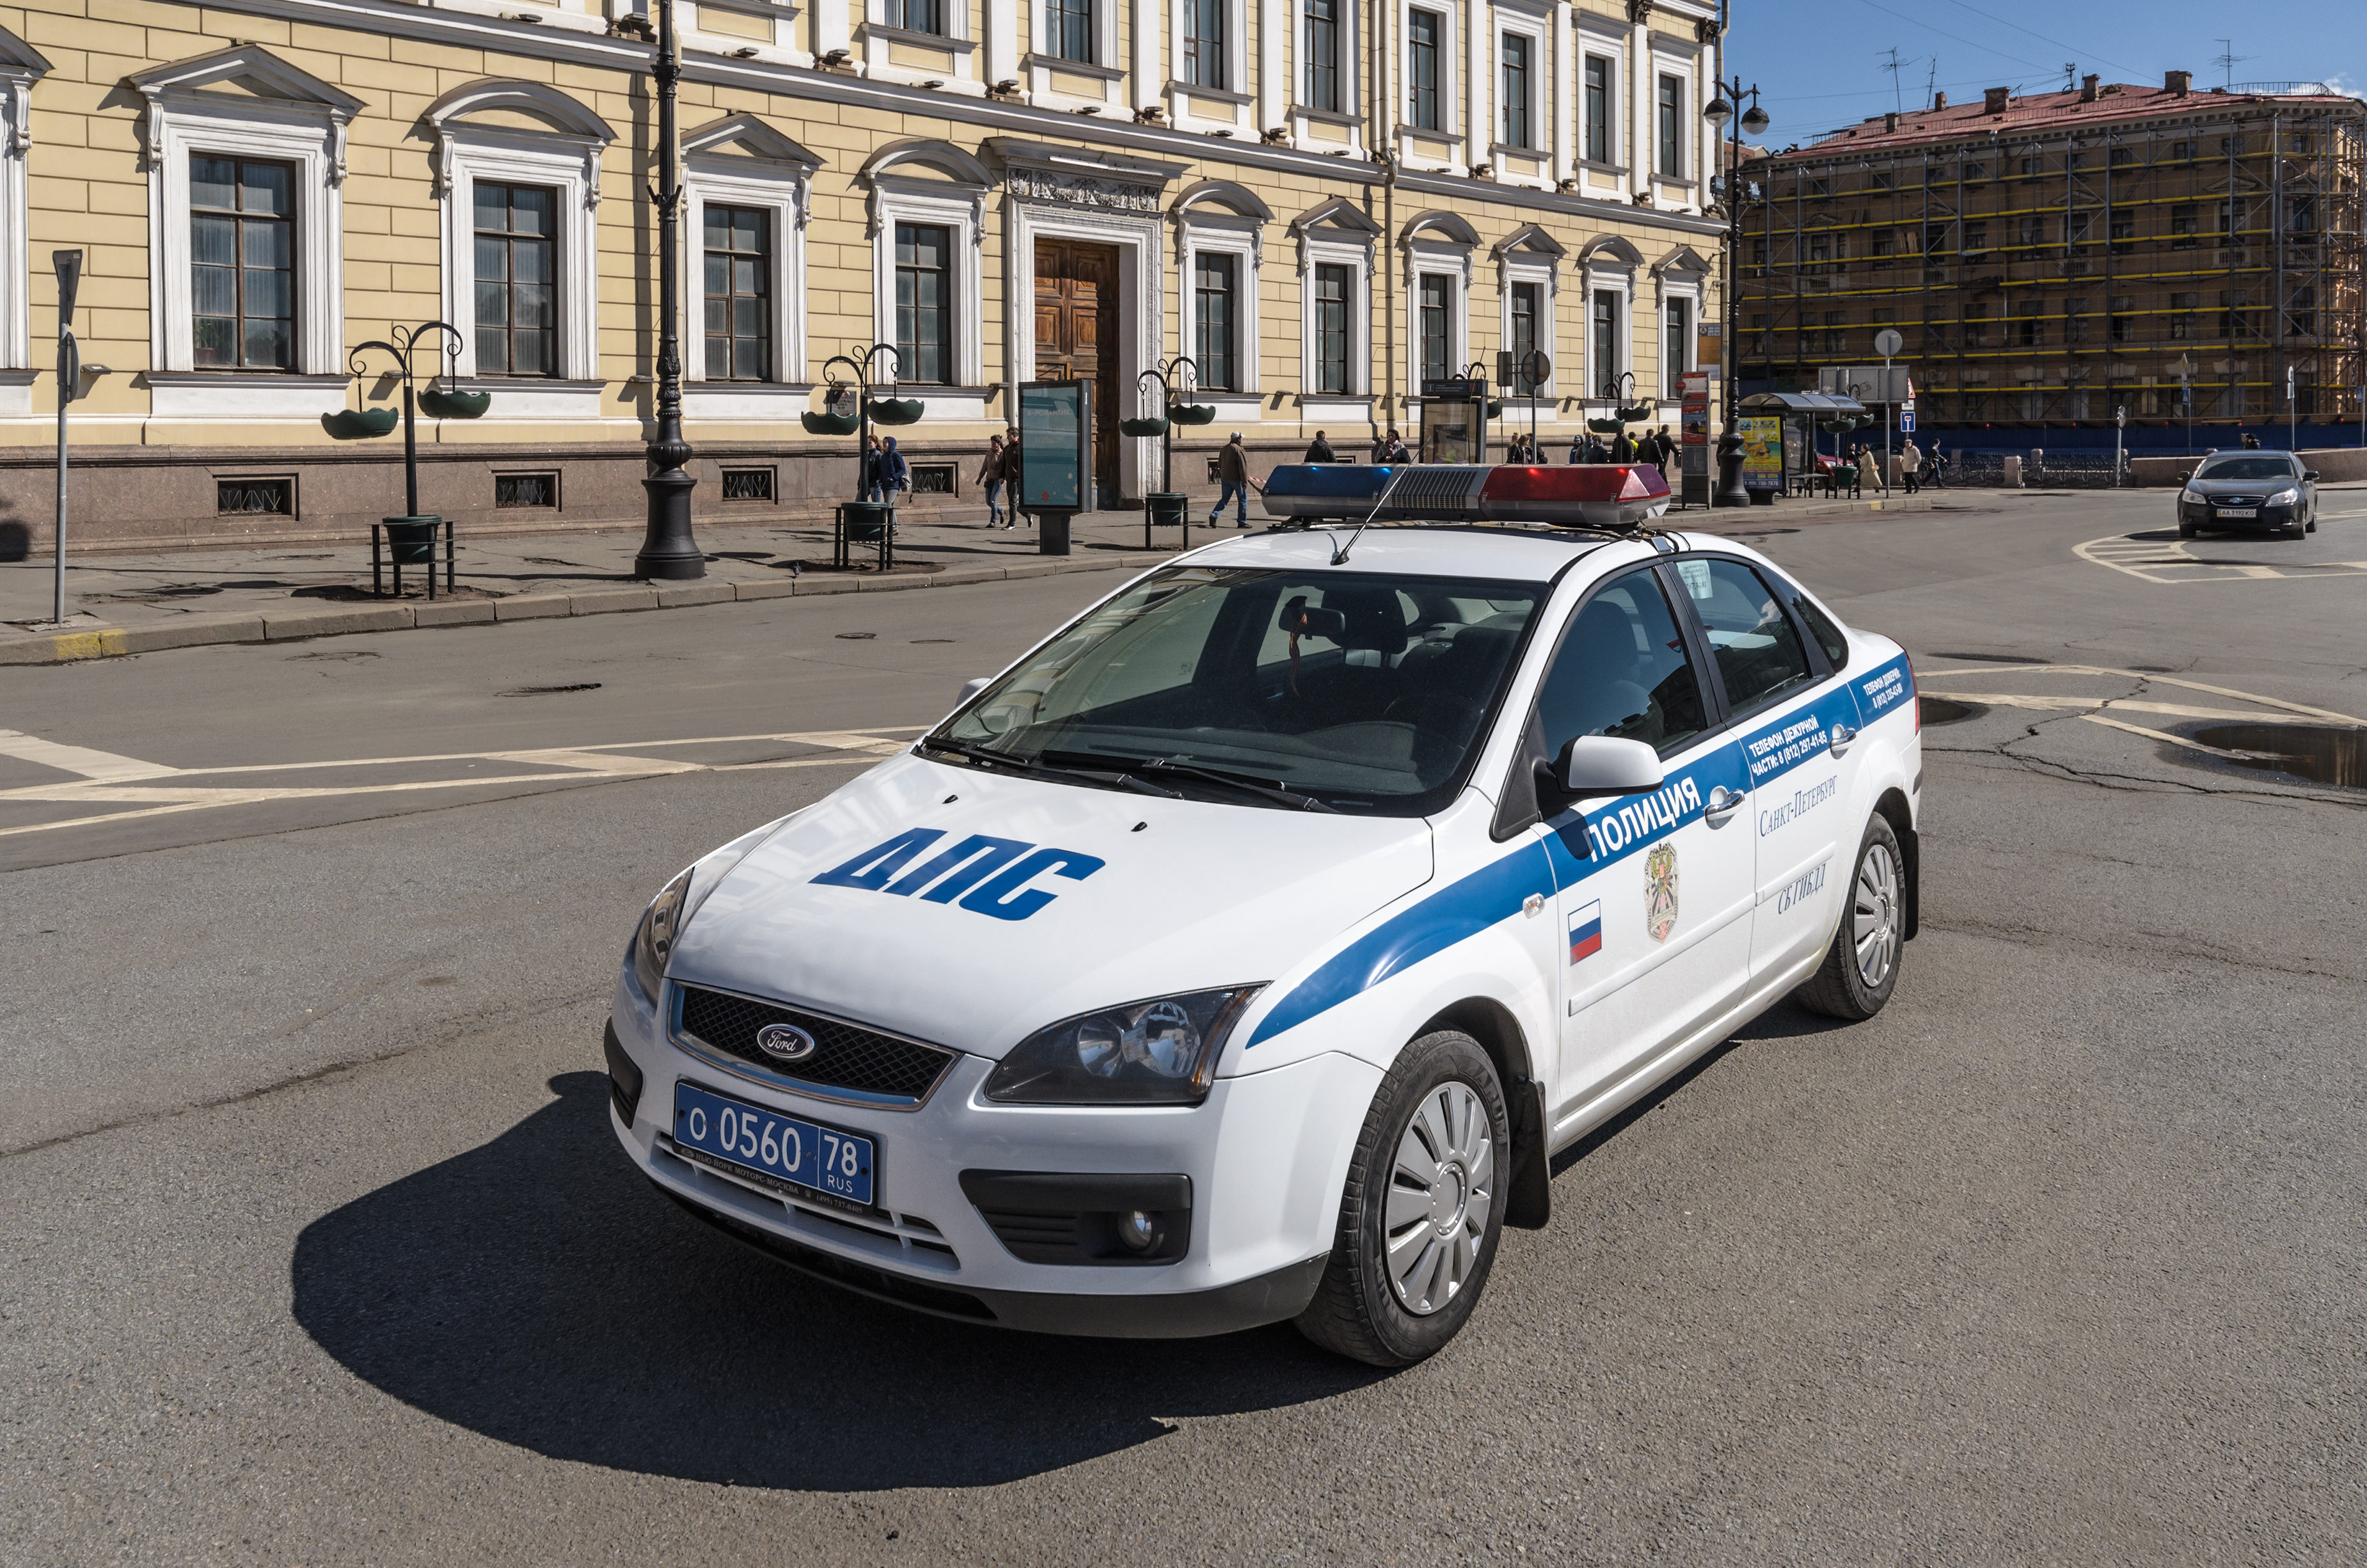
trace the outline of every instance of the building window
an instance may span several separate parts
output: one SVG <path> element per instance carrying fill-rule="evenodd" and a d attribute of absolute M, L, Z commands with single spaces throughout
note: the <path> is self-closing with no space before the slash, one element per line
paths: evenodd
<path fill-rule="evenodd" d="M 2135 249 L 2135 222 L 2134 210 L 2126 208 L 2113 208 L 2107 210 L 2108 239 L 2113 255 L 2129 255 Z"/>
<path fill-rule="evenodd" d="M 1184 0 L 1184 79 L 1189 84 L 1224 90 L 1229 88 L 1227 22 L 1230 0 Z"/>
<path fill-rule="evenodd" d="M 557 374 L 555 284 L 557 274 L 555 211 L 559 196 L 550 188 L 478 181 L 474 187 L 475 348 L 479 375 L 552 376 Z"/>
<path fill-rule="evenodd" d="M 1307 107 L 1335 113 L 1341 109 L 1339 56 L 1342 0 L 1307 0 L 1305 43 L 1307 62 L 1305 88 Z"/>
<path fill-rule="evenodd" d="M 727 468 L 721 471 L 722 499 L 727 502 L 770 503 L 776 499 L 776 470 L 770 467 L 755 468 Z"/>
<path fill-rule="evenodd" d="M 2132 164 L 2135 161 L 2133 148 L 2116 147 L 2110 150 L 2108 156 L 2108 167 L 2117 167 Z"/>
<path fill-rule="evenodd" d="M 1588 54 L 1583 62 L 1585 160 L 1606 165 L 1615 161 L 1613 140 L 1614 62 L 1609 58 Z"/>
<path fill-rule="evenodd" d="M 1693 334 L 1692 301 L 1680 299 L 1668 301 L 1666 308 L 1665 335 L 1666 347 L 1663 357 L 1663 397 L 1672 399 L 1682 395 L 1682 376 L 1689 369 Z"/>
<path fill-rule="evenodd" d="M 1236 361 L 1237 324 L 1236 308 L 1237 259 L 1233 255 L 1204 252 L 1195 256 L 1195 314 L 1194 356 L 1199 386 L 1215 391 L 1238 391 Z"/>
<path fill-rule="evenodd" d="M 2286 227 L 2288 233 L 2297 241 L 2305 242 L 2315 237 L 2317 227 L 2315 195 L 2300 194 L 2289 198 Z"/>
<path fill-rule="evenodd" d="M 1049 0 L 1048 14 L 1050 25 L 1052 53 L 1059 58 L 1084 63 L 1098 63 L 1094 32 L 1094 0 Z"/>
<path fill-rule="evenodd" d="M 2029 156 L 2020 159 L 2019 169 L 2020 175 L 2024 177 L 2035 177 L 2044 172 L 2044 161 L 2042 157 Z"/>
<path fill-rule="evenodd" d="M 2044 323 L 2041 313 L 2044 308 L 2043 301 L 2033 300 L 2018 304 L 2015 309 L 2018 328 L 2017 342 L 2023 347 L 2039 347 L 2044 344 Z"/>
<path fill-rule="evenodd" d="M 2239 217 L 2236 204 L 2233 200 L 2223 199 L 2218 204 L 2218 225 L 2221 235 L 2221 245 L 2233 246 L 2240 244 Z"/>
<path fill-rule="evenodd" d="M 2195 143 L 2190 140 L 2172 142 L 2170 156 L 2172 161 L 2185 163 L 2192 162 L 2195 154 Z"/>
<path fill-rule="evenodd" d="M 2110 301 L 2109 333 L 2111 341 L 2117 344 L 2130 341 L 2133 334 L 2134 316 L 2130 313 L 2134 309 L 2134 298 L 2130 296 L 2113 296 Z"/>
<path fill-rule="evenodd" d="M 886 0 L 886 26 L 920 33 L 941 35 L 945 33 L 943 0 Z"/>
<path fill-rule="evenodd" d="M 2303 286 L 2296 289 L 2288 308 L 2286 328 L 2288 335 L 2299 337 L 2316 336 L 2315 290 L 2313 287 Z"/>
<path fill-rule="evenodd" d="M 1965 225 L 1963 254 L 1965 262 L 1978 262 L 1986 259 L 1988 248 L 1988 225 L 1986 222 L 1967 222 Z"/>
<path fill-rule="evenodd" d="M 217 514 L 237 516 L 259 515 L 295 516 L 294 480 L 289 477 L 268 477 L 261 478 L 222 478 L 217 480 Z"/>
<path fill-rule="evenodd" d="M 293 368 L 295 285 L 293 267 L 293 167 L 286 164 L 194 155 L 190 166 L 194 365 L 204 368 L 288 370 Z"/>
<path fill-rule="evenodd" d="M 2071 297 L 2065 301 L 2066 341 L 2074 345 L 2088 342 L 2088 300 L 2083 297 Z"/>
<path fill-rule="evenodd" d="M 898 222 L 895 226 L 896 335 L 900 381 L 946 384 L 953 381 L 955 307 L 951 290 L 952 232 L 946 227 Z"/>
<path fill-rule="evenodd" d="M 1543 286 L 1532 280 L 1511 283 L 1507 303 L 1508 320 L 1507 346 L 1512 355 L 1512 373 L 1508 389 L 1521 395 L 1535 395 L 1540 386 L 1528 379 L 1526 366 L 1529 356 L 1538 348 Z"/>
<path fill-rule="evenodd" d="M 2173 204 L 2169 215 L 2169 230 L 2171 236 L 2171 249 L 2178 250 L 2196 248 L 2197 243 L 2197 210 L 2195 202 Z"/>
<path fill-rule="evenodd" d="M 1824 335 L 1824 352 L 1829 356 L 1840 356 L 1848 351 L 1848 333 L 1845 325 L 1847 318 L 1845 311 L 1830 311 L 1825 312 L 1826 329 Z"/>
<path fill-rule="evenodd" d="M 1872 236 L 1872 267 L 1875 269 L 1886 269 L 1892 267 L 1896 240 L 1895 232 L 1888 230 L 1878 230 Z"/>
<path fill-rule="evenodd" d="M 1615 396 L 1620 369 L 1619 339 L 1620 294 L 1612 290 L 1597 290 L 1593 293 L 1591 313 L 1593 395 L 1608 398 Z"/>
<path fill-rule="evenodd" d="M 496 509 L 557 509 L 559 503 L 559 479 L 555 472 L 499 474 L 495 476 L 494 506 Z"/>
<path fill-rule="evenodd" d="M 1964 335 L 1965 347 L 1969 348 L 1985 347 L 1987 343 L 1988 308 L 1986 303 L 1971 303 L 1964 307 Z"/>
<path fill-rule="evenodd" d="M 1925 224 L 1923 250 L 1928 256 L 1936 256 L 1944 255 L 1949 251 L 1948 226 L 1943 222 Z"/>
<path fill-rule="evenodd" d="M 2019 222 L 2019 245 L 2025 249 L 2045 245 L 2046 240 L 2046 220 L 2044 215 L 2024 215 Z"/>
<path fill-rule="evenodd" d="M 1354 287 L 1353 268 L 1343 264 L 1318 264 L 1313 269 L 1314 302 L 1312 333 L 1315 353 L 1316 392 L 1344 394 L 1353 392 L 1350 374 L 1350 307 Z M 1423 349 L 1425 374 L 1430 374 L 1429 296 L 1425 278 Z M 1446 358 L 1443 301 L 1439 328 L 1442 335 L 1438 356 L 1442 366 Z"/>
<path fill-rule="evenodd" d="M 1507 33 L 1501 35 L 1501 80 L 1502 102 L 1502 141 L 1509 146 L 1527 148 L 1531 143 L 1530 86 L 1533 40 L 1525 34 Z"/>
<path fill-rule="evenodd" d="M 2197 335 L 2197 324 L 2193 312 L 2199 303 L 2199 292 L 2195 291 L 2172 292 L 2169 300 L 2173 312 L 2169 320 L 2169 335 L 2174 340 L 2184 341 L 2192 340 Z"/>
<path fill-rule="evenodd" d="M 1683 78 L 1662 74 L 1658 79 L 1658 175 L 1666 179 L 1682 179 L 1684 173 L 1684 112 L 1685 90 Z"/>
<path fill-rule="evenodd" d="M 2065 222 L 2065 237 L 2067 255 L 2074 256 L 2084 256 L 2090 234 L 2093 214 L 2088 210 L 2067 212 Z"/>
<path fill-rule="evenodd" d="M 1439 13 L 1415 8 L 1409 13 L 1410 122 L 1414 129 L 1442 130 L 1440 115 L 1440 41 L 1444 19 Z"/>
<path fill-rule="evenodd" d="M 1454 301 L 1454 278 L 1437 274 L 1423 274 L 1419 281 L 1419 347 L 1422 381 L 1443 379 L 1456 373 L 1452 359 L 1451 319 Z"/>
<path fill-rule="evenodd" d="M 709 205 L 704 209 L 706 379 L 769 381 L 773 327 L 769 283 L 771 214 L 765 210 Z"/>

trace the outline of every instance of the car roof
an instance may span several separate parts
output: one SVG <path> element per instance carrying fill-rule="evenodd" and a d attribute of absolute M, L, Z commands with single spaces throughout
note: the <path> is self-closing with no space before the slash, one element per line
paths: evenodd
<path fill-rule="evenodd" d="M 1658 551 L 1648 539 L 1612 537 L 1594 532 L 1510 525 L 1387 524 L 1365 528 L 1341 570 L 1373 574 L 1551 583 L 1574 562 L 1592 557 L 1598 569 L 1653 557 Z M 1197 565 L 1300 569 L 1329 566 L 1334 551 L 1354 529 L 1334 526 L 1301 529 L 1276 530 L 1224 538 L 1178 559 Z M 1733 541 L 1713 537 L 1664 534 L 1679 550 L 1714 549 L 1758 557 Z"/>

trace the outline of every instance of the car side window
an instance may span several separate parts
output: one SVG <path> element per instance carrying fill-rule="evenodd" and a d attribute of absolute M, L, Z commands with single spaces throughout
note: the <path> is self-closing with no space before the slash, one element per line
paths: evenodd
<path fill-rule="evenodd" d="M 1788 604 L 1826 655 L 1833 670 L 1840 671 L 1847 666 L 1849 653 L 1846 638 L 1835 622 L 1797 587 L 1777 574 L 1761 572 L 1759 575 L 1767 581 L 1782 599 Z"/>
<path fill-rule="evenodd" d="M 1569 740 L 1585 734 L 1643 740 L 1665 756 L 1678 749 L 1706 728 L 1699 684 L 1671 608 L 1653 572 L 1648 567 L 1627 573 L 1597 591 L 1571 621 L 1541 685 L 1537 710 L 1548 756 L 1557 757 Z"/>
<path fill-rule="evenodd" d="M 1737 717 L 1810 684 L 1814 677 L 1806 653 L 1773 591 L 1755 571 L 1739 561 L 1711 559 L 1679 562 L 1675 564 L 1710 642 L 1731 710 Z"/>

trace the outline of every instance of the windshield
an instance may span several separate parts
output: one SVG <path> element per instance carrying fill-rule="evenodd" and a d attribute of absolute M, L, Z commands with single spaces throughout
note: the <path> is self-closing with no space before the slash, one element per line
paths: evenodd
<path fill-rule="evenodd" d="M 2195 477 L 2202 480 L 2259 481 L 2293 479 L 2299 471 L 2293 459 L 2285 457 L 2244 456 L 2216 460 L 2205 464 Z"/>
<path fill-rule="evenodd" d="M 1086 616 L 985 691 L 923 743 L 1040 764 L 1054 780 L 1085 770 L 1100 783 L 1242 803 L 1395 815 L 1421 815 L 1444 806 L 1461 784 L 1546 585 L 1342 573 L 1183 567 L 1157 574 Z"/>

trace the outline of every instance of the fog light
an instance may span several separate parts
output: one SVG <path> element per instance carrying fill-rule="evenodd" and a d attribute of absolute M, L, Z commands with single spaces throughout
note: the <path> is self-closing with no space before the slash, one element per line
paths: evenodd
<path fill-rule="evenodd" d="M 1118 1218 L 1116 1228 L 1117 1240 L 1124 1248 L 1138 1254 L 1147 1254 L 1155 1248 L 1161 1240 L 1161 1227 L 1159 1217 L 1151 1211 L 1137 1210 L 1122 1213 Z"/>

